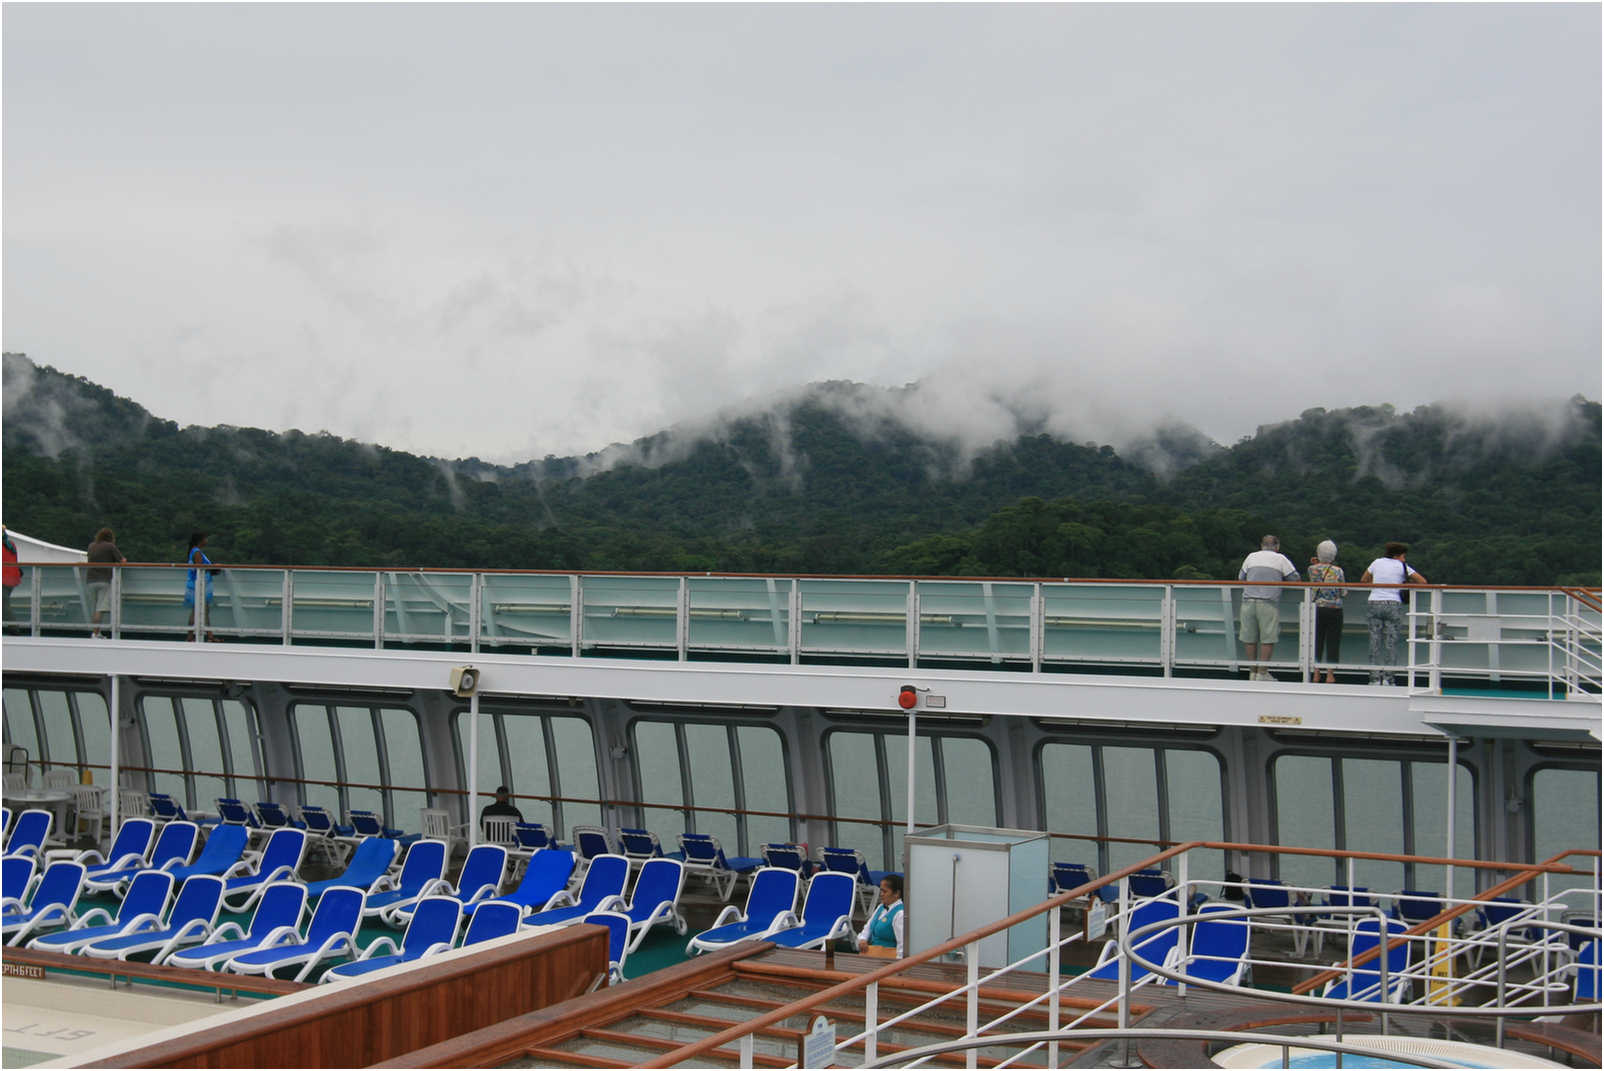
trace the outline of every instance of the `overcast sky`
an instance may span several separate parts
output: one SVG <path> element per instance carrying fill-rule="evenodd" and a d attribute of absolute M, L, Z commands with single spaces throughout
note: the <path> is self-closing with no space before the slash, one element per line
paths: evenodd
<path fill-rule="evenodd" d="M 1600 396 L 1600 9 L 1599 5 L 1059 6 L 98 5 L 9 3 L 3 7 L 4 348 L 99 382 L 178 422 L 322 430 L 422 453 L 504 460 L 595 450 L 816 379 L 927 385 L 923 418 L 983 437 L 1007 404 L 1028 403 L 1077 440 L 1119 436 L 1176 417 L 1226 443 L 1310 406 Z"/>

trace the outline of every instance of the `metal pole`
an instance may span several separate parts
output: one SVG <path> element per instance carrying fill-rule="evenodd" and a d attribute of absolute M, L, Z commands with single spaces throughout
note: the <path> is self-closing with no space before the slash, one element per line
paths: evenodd
<path fill-rule="evenodd" d="M 916 710 L 910 708 L 908 716 L 906 829 L 910 835 L 915 832 L 915 812 L 916 796 L 915 771 Z"/>
<path fill-rule="evenodd" d="M 479 738 L 479 703 L 477 687 L 470 697 L 470 720 L 468 770 L 469 785 L 467 822 L 468 830 L 468 848 L 470 852 L 477 845 L 478 831 L 477 819 Z"/>
<path fill-rule="evenodd" d="M 979 959 L 980 945 L 978 941 L 972 941 L 965 947 L 967 996 L 966 1005 L 966 1038 L 974 1038 L 978 1036 L 978 1013 Z M 971 1047 L 966 1051 L 966 1067 L 972 1069 L 977 1067 L 978 1049 Z"/>
<path fill-rule="evenodd" d="M 1458 746 L 1457 735 L 1450 733 L 1449 740 L 1447 778 L 1446 850 L 1443 857 L 1452 860 L 1455 856 L 1456 834 L 1455 823 L 1457 776 L 1457 756 Z M 1451 901 L 1455 894 L 1453 885 L 1454 867 L 1449 863 L 1445 868 L 1445 894 Z"/>
<path fill-rule="evenodd" d="M 1061 943 L 1061 909 L 1056 908 L 1049 912 L 1048 959 L 1049 986 L 1048 1029 L 1056 1038 L 1048 1043 L 1047 1068 L 1052 1069 L 1058 1068 L 1059 1046 L 1056 1036 L 1060 1028 Z"/>
<path fill-rule="evenodd" d="M 110 798 L 111 836 L 115 838 L 120 819 L 120 735 L 119 726 L 120 678 L 116 675 L 110 675 L 109 717 L 110 721 L 110 777 L 111 783 L 108 790 Z"/>
<path fill-rule="evenodd" d="M 867 985 L 865 991 L 865 1021 L 864 1062 L 869 1065 L 877 1060 L 878 982 L 872 982 Z M 742 1066 L 751 1066 L 748 1062 Z"/>

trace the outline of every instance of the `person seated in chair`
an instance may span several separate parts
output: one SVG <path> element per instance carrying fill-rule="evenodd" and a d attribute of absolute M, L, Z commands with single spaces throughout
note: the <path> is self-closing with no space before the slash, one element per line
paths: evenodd
<path fill-rule="evenodd" d="M 516 823 L 524 820 L 520 811 L 509 802 L 510 792 L 507 786 L 501 785 L 495 791 L 495 801 L 483 807 L 480 818 L 482 829 L 485 818 L 498 817 L 511 817 Z"/>
<path fill-rule="evenodd" d="M 904 954 L 904 927 L 903 880 L 901 875 L 892 873 L 883 878 L 879 887 L 879 903 L 856 938 L 862 954 L 884 958 L 901 958 Z"/>

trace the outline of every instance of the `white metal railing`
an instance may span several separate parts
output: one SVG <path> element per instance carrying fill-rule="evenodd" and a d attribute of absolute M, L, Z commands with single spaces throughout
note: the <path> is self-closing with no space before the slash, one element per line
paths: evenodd
<path fill-rule="evenodd" d="M 109 614 L 95 623 L 82 564 L 29 565 L 27 582 L 12 600 L 28 617 L 11 625 L 34 635 L 71 636 L 106 628 L 114 638 L 264 640 L 277 643 L 445 647 L 473 652 L 502 650 L 555 654 L 670 652 L 678 659 L 758 656 L 785 662 L 873 659 L 911 666 L 970 665 L 1028 668 L 1035 672 L 1106 668 L 1182 676 L 1223 676 L 1250 668 L 1235 637 L 1242 584 L 1198 582 L 584 574 L 447 570 L 227 567 L 213 577 L 214 600 L 185 604 L 186 565 L 113 565 Z M 1388 659 L 1371 660 L 1367 623 L 1368 587 L 1348 586 L 1343 658 L 1334 668 L 1352 683 L 1396 673 L 1408 687 L 1438 691 L 1446 684 L 1525 690 L 1552 697 L 1596 697 L 1604 687 L 1599 609 L 1591 593 L 1557 588 L 1423 588 L 1413 592 L 1406 637 Z M 1285 679 L 1309 681 L 1316 675 L 1314 585 L 1282 585 L 1283 636 L 1267 668 Z"/>
<path fill-rule="evenodd" d="M 838 1053 L 861 1052 L 862 1064 L 875 1065 L 886 1034 L 938 1008 L 963 1009 L 969 1063 L 987 1042 L 1018 1048 L 996 1066 L 1013 1066 L 1035 1052 L 1050 1067 L 1058 1067 L 1060 1042 L 1100 1034 L 1082 1024 L 1113 1012 L 1120 1032 L 1132 1028 L 1131 1005 L 1147 987 L 1174 985 L 1182 997 L 1190 987 L 1249 993 L 1256 998 L 1332 1010 L 1340 1030 L 1344 1011 L 1379 1012 L 1384 1035 L 1391 1015 L 1423 1014 L 1500 1019 L 1507 1016 L 1599 1010 L 1598 1002 L 1575 1004 L 1560 996 L 1560 980 L 1574 963 L 1573 949 L 1551 936 L 1561 932 L 1598 940 L 1602 906 L 1597 850 L 1569 854 L 1581 865 L 1508 863 L 1205 842 L 1179 846 L 1053 898 L 1035 907 L 879 968 L 650 1061 L 646 1067 L 693 1063 L 713 1048 L 736 1041 L 749 1058 L 756 1033 L 769 1025 L 859 995 L 863 1001 L 864 1029 L 838 1042 Z M 1367 957 L 1347 958 L 1349 925 L 1333 926 L 1335 918 L 1366 917 L 1385 920 L 1403 897 L 1401 892 L 1374 893 L 1371 904 L 1314 903 L 1329 889 L 1295 885 L 1282 887 L 1303 901 L 1287 907 L 1257 907 L 1215 899 L 1226 893 L 1253 889 L 1254 878 L 1232 883 L 1190 877 L 1192 854 L 1223 850 L 1250 856 L 1287 854 L 1406 863 L 1415 867 L 1450 866 L 1503 878 L 1480 898 L 1440 896 L 1442 910 L 1388 939 L 1408 947 L 1407 966 L 1389 978 L 1386 960 L 1379 963 L 1380 992 L 1407 991 L 1397 1003 L 1349 1000 L 1297 992 L 1352 973 Z M 1244 989 L 1201 981 L 1186 972 L 1191 929 L 1204 920 L 1246 920 L 1251 932 L 1245 965 L 1301 973 L 1306 980 L 1291 993 Z M 1085 974 L 1068 974 L 1064 955 L 1089 940 L 1082 926 L 1063 933 L 1059 908 L 1117 882 L 1119 899 L 1107 918 L 1118 934 L 1113 942 L 1117 979 L 1111 991 Z M 881 987 L 910 965 L 954 958 L 964 964 L 964 981 L 896 1015 L 880 1018 Z M 1048 924 L 1046 947 L 984 972 L 979 965 L 981 940 L 1045 912 Z M 1139 903 L 1130 894 L 1130 874 L 1156 866 L 1172 866 L 1175 882 L 1165 896 L 1176 904 L 1177 917 L 1137 928 L 1129 924 Z M 1497 926 L 1459 928 L 1450 914 L 1485 907 L 1492 892 L 1535 885 L 1539 896 Z M 1024 971 L 1044 973 L 1042 992 L 983 1021 L 979 1012 L 983 989 L 990 1004 L 1008 975 Z M 1318 920 L 1342 933 L 1345 944 L 1334 962 L 1282 951 Z M 1145 959 L 1135 950 L 1144 940 L 1170 928 L 1178 930 L 1176 945 L 1162 962 Z M 1047 1017 L 1047 1030 L 1026 1039 L 1005 1028 L 1029 1014 Z M 1510 954 L 1510 933 L 1535 925 L 1545 934 Z M 1456 966 L 1476 950 L 1502 953 L 1463 972 Z M 1579 887 L 1550 891 L 1555 876 L 1585 882 Z M 1200 896 L 1216 901 L 1217 914 L 1194 910 Z M 1074 1016 L 1066 1016 L 1066 999 L 1073 1001 Z"/>

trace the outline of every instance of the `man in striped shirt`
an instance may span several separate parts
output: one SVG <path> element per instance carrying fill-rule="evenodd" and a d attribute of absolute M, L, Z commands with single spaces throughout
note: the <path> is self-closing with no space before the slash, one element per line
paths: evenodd
<path fill-rule="evenodd" d="M 1261 540 L 1261 549 L 1245 557 L 1238 579 L 1249 583 L 1244 589 L 1239 618 L 1239 634 L 1244 647 L 1244 659 L 1252 664 L 1249 680 L 1272 680 L 1271 675 L 1261 664 L 1269 660 L 1278 637 L 1280 589 L 1272 584 L 1279 581 L 1297 581 L 1301 577 L 1290 560 L 1279 552 L 1279 541 L 1275 535 L 1264 535 Z"/>

